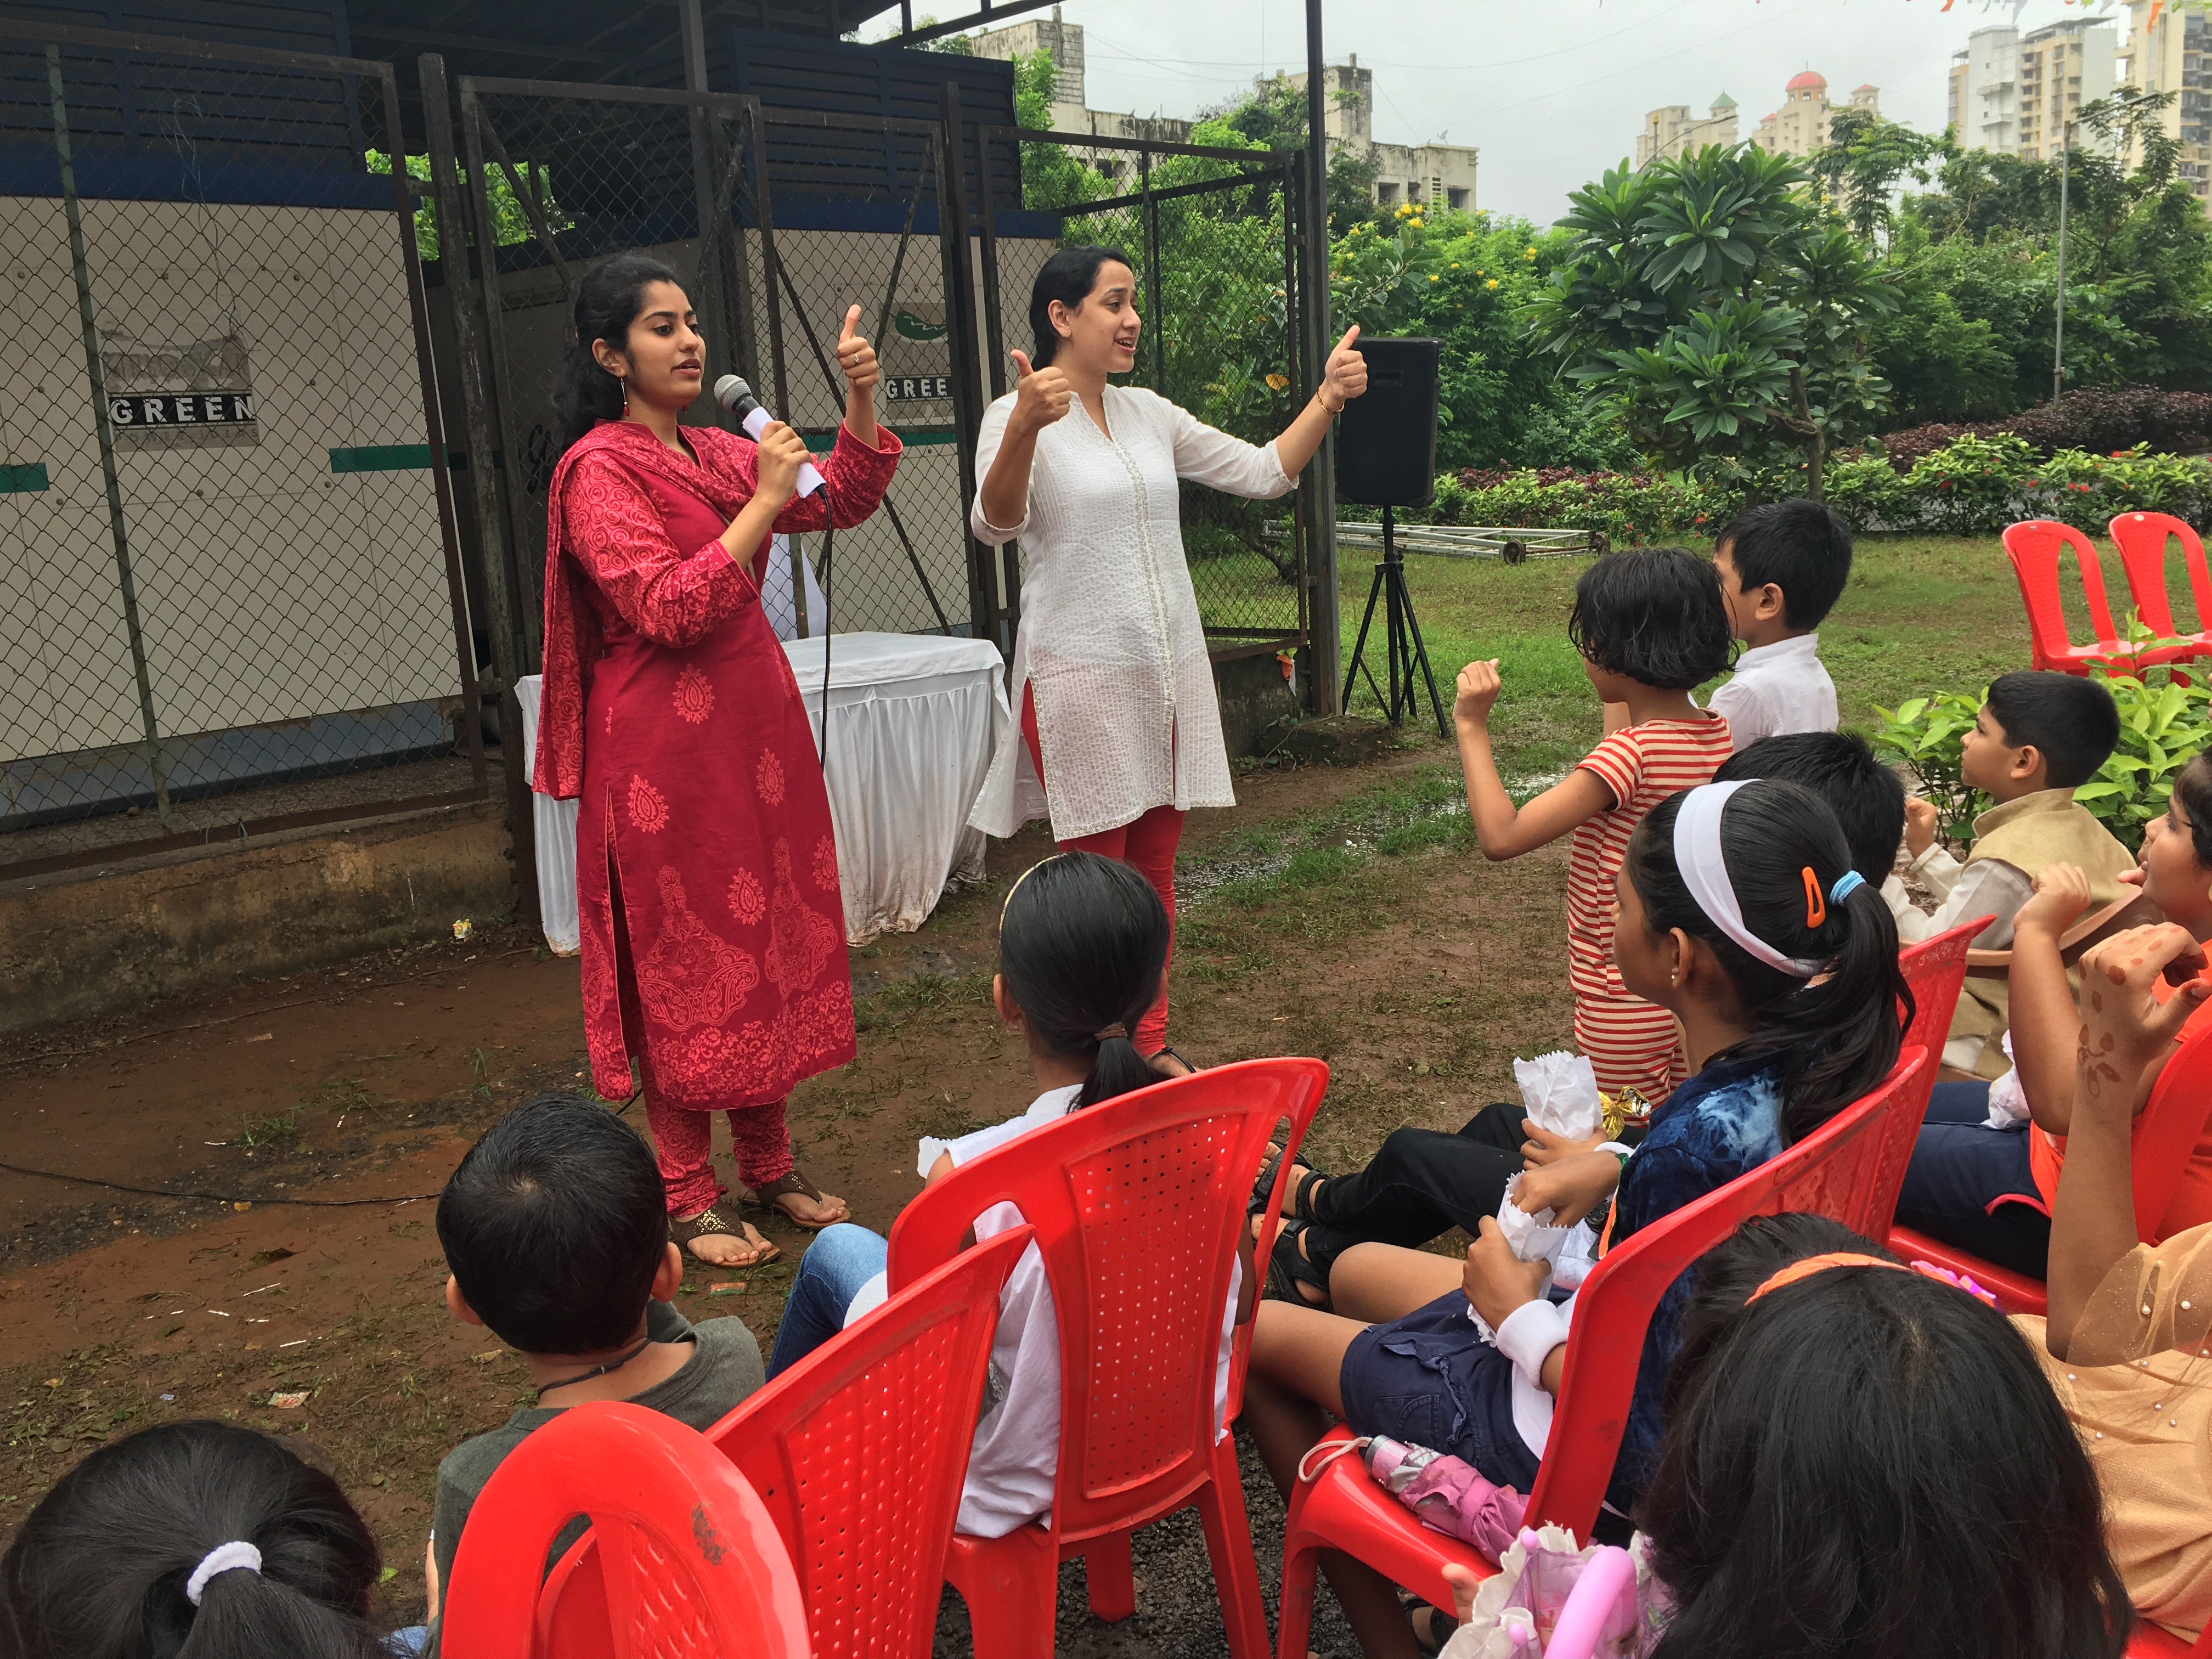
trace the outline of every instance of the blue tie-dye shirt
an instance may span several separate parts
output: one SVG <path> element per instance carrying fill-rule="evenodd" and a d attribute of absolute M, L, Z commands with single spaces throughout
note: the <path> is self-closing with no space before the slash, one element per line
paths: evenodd
<path fill-rule="evenodd" d="M 1744 1060 L 1711 1064 L 1678 1086 L 1652 1114 L 1647 1136 L 1627 1164 L 1615 1196 L 1612 1243 L 1616 1246 L 1646 1225 L 1678 1211 L 1771 1159 L 1784 1149 L 1780 1096 L 1781 1057 L 1771 1053 Z M 1622 1497 L 1640 1493 L 1656 1468 L 1662 1432 L 1661 1397 L 1666 1373 L 1680 1346 L 1680 1313 L 1693 1285 L 1694 1266 L 1682 1273 L 1661 1298 L 1646 1335 L 1610 1499 L 1623 1509 Z"/>

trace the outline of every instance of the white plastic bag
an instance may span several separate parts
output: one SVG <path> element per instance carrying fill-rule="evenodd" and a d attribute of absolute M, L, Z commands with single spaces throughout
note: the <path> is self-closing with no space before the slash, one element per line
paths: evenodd
<path fill-rule="evenodd" d="M 1572 1140 L 1585 1140 L 1598 1133 L 1602 1119 L 1602 1106 L 1590 1060 L 1585 1056 L 1559 1051 L 1539 1055 L 1534 1060 L 1514 1060 L 1513 1067 L 1528 1117 L 1547 1133 Z"/>

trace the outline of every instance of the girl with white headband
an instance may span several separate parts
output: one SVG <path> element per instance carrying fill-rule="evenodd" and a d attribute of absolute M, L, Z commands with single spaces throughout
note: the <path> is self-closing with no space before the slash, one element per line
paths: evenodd
<path fill-rule="evenodd" d="M 1613 957 L 1628 989 L 1679 1018 L 1692 1073 L 1654 1111 L 1642 1146 L 1574 1154 L 1522 1176 L 1513 1200 L 1531 1214 L 1549 1206 L 1567 1224 L 1611 1203 L 1601 1232 L 1608 1246 L 1757 1167 L 1875 1087 L 1896 1061 L 1901 1032 L 1895 925 L 1879 890 L 1853 871 L 1844 836 L 1826 802 L 1801 785 L 1767 780 L 1705 785 L 1666 798 L 1638 826 L 1618 881 Z M 1452 1453 L 1499 1485 L 1529 1492 L 1547 1438 L 1573 1305 L 1546 1298 L 1547 1266 L 1518 1261 L 1490 1218 L 1464 1261 L 1369 1242 L 1344 1251 L 1330 1274 L 1334 1313 L 1287 1302 L 1265 1302 L 1256 1315 L 1244 1417 L 1278 1485 L 1287 1492 L 1300 1459 L 1334 1416 L 1354 1430 Z M 1598 1536 L 1620 1529 L 1656 1463 L 1662 1382 L 1675 1350 L 1688 1273 L 1663 1296 L 1643 1344 L 1632 1404 Z M 1344 1557 L 1324 1557 L 1334 1589 L 1370 1657 L 1412 1652 L 1407 1620 L 1386 1579 Z"/>
<path fill-rule="evenodd" d="M 27 1517 L 0 1564 L 0 1652 L 30 1659 L 388 1659 L 406 1642 L 389 1645 L 368 1620 L 370 1597 L 383 1569 L 377 1541 L 332 1476 L 307 1464 L 276 1438 L 241 1425 L 204 1419 L 159 1425 L 94 1451 L 58 1481 Z"/>

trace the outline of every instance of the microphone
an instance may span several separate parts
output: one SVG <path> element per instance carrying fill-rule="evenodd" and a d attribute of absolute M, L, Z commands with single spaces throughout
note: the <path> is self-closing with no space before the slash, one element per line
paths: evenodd
<path fill-rule="evenodd" d="M 762 430 L 773 418 L 758 402 L 747 381 L 735 374 L 722 376 L 714 386 L 714 398 L 726 410 L 738 416 L 744 430 L 757 441 Z M 811 461 L 801 464 L 798 477 L 797 495 L 803 499 L 821 488 L 824 480 Z"/>

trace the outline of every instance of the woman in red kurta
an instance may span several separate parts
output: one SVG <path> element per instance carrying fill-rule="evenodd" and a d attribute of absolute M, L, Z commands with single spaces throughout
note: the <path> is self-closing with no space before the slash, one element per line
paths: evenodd
<path fill-rule="evenodd" d="M 793 500 L 805 443 L 780 422 L 754 442 L 717 428 L 678 426 L 701 389 L 704 347 L 674 273 L 644 256 L 622 255 L 586 276 L 576 300 L 577 342 L 563 408 L 568 441 L 549 489 L 543 698 L 535 783 L 542 793 L 577 798 L 582 997 L 594 1087 L 608 1098 L 629 1096 L 634 1053 L 677 1238 L 703 1262 L 736 1267 L 775 1253 L 748 1224 L 722 1216 L 710 1156 L 711 1112 L 727 1111 L 739 1176 L 757 1199 L 810 1229 L 846 1218 L 842 1201 L 820 1193 L 793 1167 L 783 1106 L 794 1083 L 853 1059 L 854 1032 L 836 860 L 826 794 L 800 690 L 758 603 L 769 533 L 857 525 L 877 508 L 902 448 L 873 419 L 874 356 L 849 313 L 838 355 L 848 381 L 848 413 L 815 496 Z"/>

